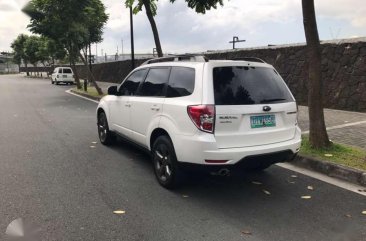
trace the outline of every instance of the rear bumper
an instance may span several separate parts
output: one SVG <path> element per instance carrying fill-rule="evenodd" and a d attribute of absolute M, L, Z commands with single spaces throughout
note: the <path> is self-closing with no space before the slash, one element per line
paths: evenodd
<path fill-rule="evenodd" d="M 209 166 L 220 166 L 235 165 L 239 163 L 243 164 L 255 161 L 264 162 L 264 160 L 274 163 L 288 161 L 299 151 L 301 143 L 301 131 L 298 127 L 293 139 L 277 143 L 257 146 L 238 148 L 218 149 L 213 135 L 204 133 L 201 133 L 194 136 L 180 136 L 175 139 L 176 154 L 179 162 L 197 164 Z M 226 160 L 226 163 L 208 163 L 204 160 Z"/>

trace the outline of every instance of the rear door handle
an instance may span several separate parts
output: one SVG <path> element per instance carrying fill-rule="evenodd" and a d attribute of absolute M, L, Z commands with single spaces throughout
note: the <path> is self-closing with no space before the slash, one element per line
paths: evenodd
<path fill-rule="evenodd" d="M 151 109 L 152 110 L 159 111 L 160 109 L 160 108 L 156 106 L 152 106 Z"/>
<path fill-rule="evenodd" d="M 131 107 L 131 104 L 125 104 L 126 107 Z"/>

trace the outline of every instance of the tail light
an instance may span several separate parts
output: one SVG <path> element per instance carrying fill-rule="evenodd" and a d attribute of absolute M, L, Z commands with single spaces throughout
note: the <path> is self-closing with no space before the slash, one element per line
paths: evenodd
<path fill-rule="evenodd" d="M 205 132 L 212 133 L 214 132 L 215 120 L 215 105 L 194 105 L 192 106 L 188 106 L 187 109 L 188 114 L 191 119 L 198 129 Z"/>

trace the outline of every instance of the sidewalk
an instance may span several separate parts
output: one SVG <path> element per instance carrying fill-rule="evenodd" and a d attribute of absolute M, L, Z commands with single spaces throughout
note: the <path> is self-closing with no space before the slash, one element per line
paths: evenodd
<path fill-rule="evenodd" d="M 325 118 L 326 124 L 328 131 L 329 138 L 335 142 L 340 143 L 356 146 L 366 149 L 366 113 L 344 111 L 340 110 L 329 109 L 325 109 Z M 299 125 L 301 129 L 304 134 L 308 133 L 309 129 L 309 125 L 308 108 L 305 106 L 299 106 Z M 113 83 L 101 82 L 97 82 L 99 86 L 103 89 L 104 93 L 106 93 L 109 86 L 118 84 Z"/>

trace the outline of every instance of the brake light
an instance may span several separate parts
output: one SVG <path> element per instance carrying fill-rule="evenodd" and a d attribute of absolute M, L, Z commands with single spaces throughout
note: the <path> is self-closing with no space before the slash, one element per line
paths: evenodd
<path fill-rule="evenodd" d="M 205 132 L 212 133 L 214 132 L 215 120 L 215 105 L 193 105 L 187 107 L 187 111 L 189 116 L 198 129 Z"/>

